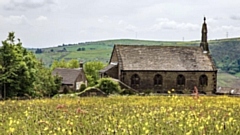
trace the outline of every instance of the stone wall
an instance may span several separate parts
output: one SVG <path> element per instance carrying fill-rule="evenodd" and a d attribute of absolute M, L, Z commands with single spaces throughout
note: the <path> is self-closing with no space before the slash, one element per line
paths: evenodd
<path fill-rule="evenodd" d="M 74 90 L 78 90 L 76 88 L 76 84 L 79 82 L 84 83 L 87 87 L 87 80 L 85 76 L 83 71 L 81 71 L 81 72 L 77 78 L 76 79 L 75 83 L 73 87 Z"/>
<path fill-rule="evenodd" d="M 118 66 L 116 66 L 110 69 L 104 73 L 104 77 L 111 77 L 116 79 L 120 79 L 118 77 Z"/>
<path fill-rule="evenodd" d="M 211 93 L 215 91 L 216 91 L 216 72 L 212 71 L 213 72 L 199 72 L 201 71 L 193 72 L 172 72 L 162 71 L 157 72 L 151 71 L 152 72 L 144 71 L 124 71 L 124 73 L 122 73 L 122 77 L 121 81 L 137 90 L 142 91 L 151 90 L 155 92 L 161 93 L 166 92 L 173 89 L 178 92 L 184 91 L 188 90 L 190 93 L 193 89 L 196 85 L 199 91 L 199 92 L 206 93 Z M 140 78 L 140 84 L 136 86 L 132 86 L 131 83 L 131 78 L 134 74 L 138 74 Z M 207 86 L 201 86 L 198 78 L 202 75 L 206 75 L 208 79 Z M 154 76 L 159 73 L 162 77 L 162 85 L 154 85 Z M 177 76 L 181 74 L 185 77 L 185 85 L 177 85 Z"/>

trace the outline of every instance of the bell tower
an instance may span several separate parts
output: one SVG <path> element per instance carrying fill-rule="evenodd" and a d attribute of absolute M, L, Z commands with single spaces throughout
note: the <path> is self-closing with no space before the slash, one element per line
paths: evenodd
<path fill-rule="evenodd" d="M 206 17 L 204 17 L 204 22 L 202 26 L 202 34 L 200 46 L 202 49 L 204 53 L 209 53 L 209 49 L 207 39 L 207 30 Z"/>

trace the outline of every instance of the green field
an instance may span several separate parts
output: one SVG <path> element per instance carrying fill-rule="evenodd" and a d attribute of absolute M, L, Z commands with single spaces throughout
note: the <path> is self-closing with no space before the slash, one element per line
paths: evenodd
<path fill-rule="evenodd" d="M 240 98 L 221 96 L 212 97 L 208 96 L 193 97 L 189 96 L 178 96 L 171 95 L 167 96 L 114 96 L 108 97 L 68 98 L 29 100 L 21 101 L 9 100 L 0 102 L 0 135 L 7 135 L 75 135 L 137 135 L 167 135 L 171 134 L 184 135 L 201 135 L 205 134 L 218 135 L 240 134 L 239 124 L 240 118 L 240 105 L 239 107 Z"/>
<path fill-rule="evenodd" d="M 217 80 L 218 80 L 217 82 L 218 86 L 225 87 L 227 87 L 240 88 L 240 78 L 230 74 L 226 73 L 218 73 Z"/>
<path fill-rule="evenodd" d="M 54 60 L 58 60 L 65 59 L 65 60 L 76 59 L 86 62 L 87 61 L 101 61 L 105 63 L 109 61 L 114 44 L 135 45 L 155 45 L 174 46 L 195 45 L 199 44 L 198 43 L 197 41 L 187 42 L 178 42 L 162 41 L 158 41 L 138 40 L 124 39 L 121 39 L 117 40 L 108 40 L 104 41 L 88 42 L 75 44 L 71 44 L 62 46 L 47 48 L 43 48 L 42 47 L 43 53 L 36 54 L 37 58 L 42 59 L 44 63 L 47 66 L 51 65 L 51 64 Z M 80 48 L 84 48 L 84 51 L 76 51 Z M 66 52 L 61 52 L 64 48 L 68 51 Z M 37 50 L 33 49 L 32 51 L 34 52 Z"/>

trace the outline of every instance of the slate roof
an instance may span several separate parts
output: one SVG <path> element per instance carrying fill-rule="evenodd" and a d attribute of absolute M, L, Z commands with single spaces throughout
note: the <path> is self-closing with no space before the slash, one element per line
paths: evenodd
<path fill-rule="evenodd" d="M 148 70 L 146 71 L 152 70 L 175 71 L 212 71 L 216 70 L 215 66 L 209 54 L 205 54 L 200 47 L 194 46 L 154 46 L 132 45 L 116 45 L 115 44 L 114 49 L 116 49 L 118 60 L 119 65 L 122 70 Z"/>
<path fill-rule="evenodd" d="M 218 94 L 227 94 L 236 95 L 240 95 L 240 88 L 236 88 L 226 87 L 219 87 L 216 92 Z"/>
<path fill-rule="evenodd" d="M 103 69 L 98 72 L 103 73 L 107 71 L 112 68 L 117 66 L 117 64 L 111 64 L 111 63 Z"/>
<path fill-rule="evenodd" d="M 82 71 L 81 67 L 80 69 L 71 69 L 61 68 L 57 68 L 53 70 L 52 73 L 53 75 L 57 75 L 61 76 L 63 80 L 62 79 L 62 84 L 70 84 L 74 85 L 74 83 L 77 78 Z"/>

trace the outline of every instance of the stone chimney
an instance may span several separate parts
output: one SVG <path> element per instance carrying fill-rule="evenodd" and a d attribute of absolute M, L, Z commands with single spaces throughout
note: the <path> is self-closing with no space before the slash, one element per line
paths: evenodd
<path fill-rule="evenodd" d="M 81 60 L 79 63 L 79 68 L 83 68 L 83 64 L 84 64 Z"/>

